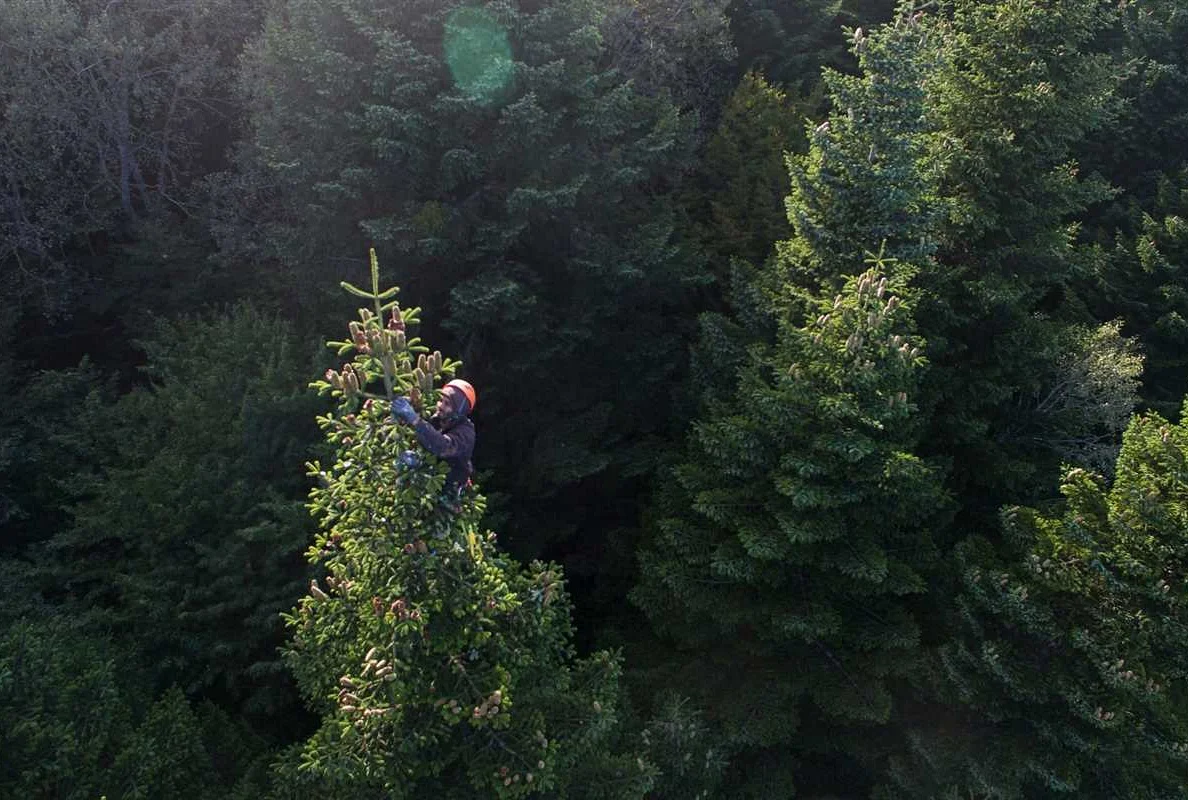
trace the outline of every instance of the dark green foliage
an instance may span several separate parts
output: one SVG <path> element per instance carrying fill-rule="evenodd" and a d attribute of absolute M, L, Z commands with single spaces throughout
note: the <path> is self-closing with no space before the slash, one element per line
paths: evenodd
<path fill-rule="evenodd" d="M 1043 400 L 1067 381 L 1061 349 L 1080 313 L 1068 303 L 1068 287 L 1083 261 L 1075 243 L 1075 216 L 1109 191 L 1100 180 L 1079 177 L 1072 148 L 1112 115 L 1117 78 L 1107 55 L 1087 51 L 1095 35 L 1110 19 L 1095 4 L 957 3 L 946 13 L 919 13 L 906 3 L 895 24 L 852 36 L 862 72 L 860 77 L 828 76 L 834 112 L 814 133 L 809 154 L 790 163 L 794 186 L 788 213 L 798 236 L 780 245 L 781 264 L 787 277 L 799 286 L 836 285 L 863 249 L 886 237 L 888 254 L 920 265 L 921 306 L 917 317 L 932 363 L 921 404 L 930 428 L 925 452 L 952 461 L 951 486 L 971 513 L 991 513 L 1003 502 L 1020 499 L 1037 488 L 1035 478 L 1075 455 L 1063 450 L 1061 429 L 1085 409 L 1046 405 Z"/>
<path fill-rule="evenodd" d="M 784 158 L 786 151 L 803 149 L 803 120 L 784 92 L 771 85 L 758 73 L 748 71 L 725 105 L 717 129 L 706 145 L 698 176 L 697 199 L 692 202 L 694 215 L 705 220 L 697 232 L 705 247 L 713 256 L 718 270 L 723 270 L 731 258 L 740 258 L 758 267 L 769 256 L 776 241 L 787 237 L 788 225 L 784 203 L 789 191 L 789 180 Z"/>
<path fill-rule="evenodd" d="M 190 317 L 158 325 L 144 344 L 152 386 L 132 392 L 106 412 L 107 470 L 87 488 L 91 498 L 75 508 L 73 524 L 53 538 L 47 550 L 47 591 L 98 624 L 111 626 L 119 640 L 131 646 L 164 684 L 178 682 L 188 691 L 213 690 L 244 704 L 249 713 L 274 712 L 289 701 L 276 649 L 282 632 L 278 614 L 295 600 L 302 586 L 301 541 L 309 527 L 300 499 L 305 487 L 298 466 L 312 437 L 306 420 L 316 406 L 297 381 L 305 361 L 292 352 L 287 325 L 244 306 L 210 319 Z"/>
<path fill-rule="evenodd" d="M 392 290 L 381 294 L 373 259 L 373 308 L 362 308 L 350 341 L 330 343 L 353 359 L 314 385 L 338 399 L 336 412 L 318 419 L 334 452 L 332 465 L 309 464 L 320 485 L 311 492 L 311 507 L 322 528 L 308 556 L 324 573 L 288 619 L 292 635 L 286 658 L 310 707 L 322 717 L 322 726 L 301 750 L 299 772 L 290 760 L 279 776 L 283 784 L 296 779 L 300 791 L 341 797 L 443 798 L 548 796 L 580 798 L 640 798 L 650 785 L 651 768 L 639 758 L 608 747 L 616 733 L 619 660 L 605 651 L 581 660 L 574 658 L 569 604 L 559 568 L 537 562 L 522 567 L 495 546 L 495 535 L 478 527 L 486 503 L 480 494 L 466 493 L 456 514 L 438 501 L 445 473 L 435 458 L 419 469 L 399 470 L 396 454 L 418 445 L 410 427 L 395 423 L 388 411 L 392 393 L 407 394 L 416 408 L 432 407 L 443 377 L 454 374 L 457 364 L 427 350 L 408 329 L 418 324 L 418 309 L 399 309 Z"/>
<path fill-rule="evenodd" d="M 650 760 L 662 767 L 650 797 L 660 800 L 703 800 L 714 796 L 720 787 L 727 764 L 724 751 L 715 736 L 689 701 L 672 691 L 666 691 L 657 699 L 655 715 L 647 724 L 642 737 Z"/>
<path fill-rule="evenodd" d="M 681 418 L 694 416 L 698 403 L 710 393 L 732 393 L 738 364 L 744 358 L 748 344 L 773 341 L 775 331 L 770 307 L 755 284 L 756 271 L 772 253 L 775 242 L 789 233 L 784 203 L 790 186 L 784 154 L 802 145 L 801 121 L 785 93 L 770 85 L 758 73 L 748 72 L 726 103 L 716 130 L 707 143 L 697 172 L 685 187 L 684 201 L 690 217 L 689 235 L 710 260 L 710 267 L 718 279 L 715 298 L 723 310 L 707 312 L 699 317 L 700 334 L 691 356 L 689 400 L 683 398 L 674 410 Z"/>
<path fill-rule="evenodd" d="M 1182 683 L 1188 672 L 1188 621 L 1183 608 L 1188 566 L 1188 531 L 1183 474 L 1188 461 L 1188 429 L 1153 414 L 1136 418 L 1128 428 L 1112 486 L 1085 470 L 1073 469 L 1063 479 L 1064 510 L 1053 517 L 1027 508 L 1008 508 L 1003 517 L 1006 533 L 1024 555 L 1018 560 L 1001 558 L 984 540 L 972 539 L 957 549 L 953 565 L 963 580 L 952 624 L 955 637 L 938 651 L 927 674 L 928 686 L 948 709 L 908 715 L 913 758 L 894 761 L 887 797 L 991 797 L 1179 798 L 1188 779 L 1188 724 Z"/>
<path fill-rule="evenodd" d="M 1123 79 L 1119 92 L 1124 102 L 1112 124 L 1081 146 L 1086 167 L 1101 171 L 1121 191 L 1087 221 L 1092 226 L 1104 223 L 1107 235 L 1113 226 L 1128 226 L 1117 214 L 1125 216 L 1128 206 L 1136 205 L 1150 212 L 1161 193 L 1160 184 L 1183 169 L 1188 148 L 1188 51 L 1184 44 L 1188 39 L 1188 10 L 1182 0 L 1151 0 L 1140 4 L 1128 3 L 1118 7 L 1118 24 L 1106 31 L 1101 45 L 1113 54 Z"/>
<path fill-rule="evenodd" d="M 891 683 L 915 664 L 921 626 L 913 609 L 935 552 L 930 536 L 944 518 L 942 475 L 912 454 L 924 419 L 917 415 L 923 342 L 914 338 L 912 267 L 881 256 L 875 261 L 894 275 L 858 274 L 866 249 L 886 248 L 888 255 L 927 263 L 939 214 L 929 178 L 918 165 L 928 145 L 920 78 L 932 65 L 915 25 L 905 23 L 861 42 L 862 77 L 828 76 L 836 111 L 814 133 L 808 155 L 791 159 L 793 189 L 787 209 L 796 237 L 780 244 L 779 259 L 736 278 L 740 330 L 761 331 L 763 313 L 779 327 L 770 345 L 752 333 L 748 350 L 738 346 L 749 338 L 707 319 L 701 350 L 738 354 L 716 371 L 731 381 L 713 380 L 684 458 L 661 487 L 650 538 L 640 553 L 641 581 L 632 596 L 661 635 L 680 644 L 685 654 L 668 668 L 716 726 L 734 760 L 726 784 L 736 796 L 789 796 L 804 715 L 814 720 L 807 742 L 833 740 L 848 726 L 885 722 L 891 710 Z"/>
<path fill-rule="evenodd" d="M 173 688 L 153 703 L 143 673 L 131 667 L 110 640 L 89 630 L 80 620 L 39 611 L 0 631 L 0 744 L 5 756 L 0 762 L 0 794 L 6 797 L 53 800 L 94 800 L 98 798 L 222 798 L 233 785 L 262 746 L 238 726 L 227 722 L 216 731 L 210 727 L 211 711 L 195 712 L 179 691 Z M 210 754 L 222 747 L 219 737 L 231 735 L 243 746 L 215 770 Z"/>
<path fill-rule="evenodd" d="M 813 303 L 816 319 L 804 326 L 784 320 L 774 348 L 753 347 L 748 362 L 740 366 L 738 389 L 730 403 L 711 403 L 691 436 L 686 456 L 661 489 L 652 539 L 640 553 L 641 583 L 632 596 L 662 635 L 679 643 L 686 653 L 671 670 L 724 731 L 726 746 L 733 750 L 794 750 L 800 715 L 807 711 L 835 725 L 886 721 L 891 702 L 887 680 L 913 669 L 920 629 L 909 598 L 926 590 L 924 571 L 936 555 L 929 534 L 945 504 L 940 474 L 911 453 L 920 425 L 915 416 L 922 342 L 912 335 L 910 269 L 888 277 L 875 269 L 849 280 L 842 295 Z M 749 769 L 741 768 L 733 783 L 745 787 Z"/>
<path fill-rule="evenodd" d="M 809 95 L 818 83 L 822 67 L 852 71 L 853 61 L 842 34 L 843 26 L 869 28 L 889 19 L 896 4 L 893 0 L 802 0 L 798 3 L 779 0 L 733 0 L 728 7 L 732 33 L 739 49 L 738 61 L 740 72 L 758 70 L 773 82 L 800 96 Z"/>
<path fill-rule="evenodd" d="M 361 0 L 294 0 L 277 5 L 248 61 L 243 86 L 251 98 L 253 139 L 245 154 L 270 190 L 261 225 L 225 228 L 227 246 L 261 258 L 277 258 L 316 309 L 329 308 L 307 290 L 350 263 L 339 254 L 362 252 L 368 242 L 384 246 L 399 282 L 431 308 L 449 309 L 432 331 L 448 330 L 480 390 L 481 468 L 491 470 L 490 489 L 515 493 L 516 503 L 500 509 L 535 525 L 520 552 L 538 555 L 548 540 L 566 537 L 585 522 L 557 492 L 608 477 L 612 485 L 646 472 L 655 461 L 654 439 L 667 428 L 663 410 L 683 358 L 681 312 L 701 275 L 698 261 L 686 259 L 673 239 L 677 216 L 670 197 L 689 163 L 694 123 L 664 92 L 643 93 L 619 71 L 600 31 L 610 10 L 583 0 L 560 0 L 546 4 L 489 4 L 455 18 L 455 3 L 387 4 Z M 506 32 L 513 60 L 512 80 L 480 95 L 455 82 L 443 49 L 446 35 L 473 17 Z"/>
<path fill-rule="evenodd" d="M 25 548 L 48 539 L 69 522 L 68 506 L 86 495 L 89 476 L 93 477 L 108 458 L 103 434 L 114 389 L 86 360 L 77 369 L 38 373 L 0 356 L 0 395 L 10 399 L 0 406 L 0 550 L 10 556 L 23 555 Z"/>
<path fill-rule="evenodd" d="M 851 35 L 860 75 L 826 74 L 833 112 L 811 132 L 809 152 L 788 158 L 793 187 L 786 208 L 795 236 L 777 245 L 778 259 L 750 276 L 750 297 L 774 310 L 780 326 L 774 348 L 755 347 L 737 366 L 737 394 L 713 391 L 684 460 L 661 491 L 651 540 L 641 552 L 641 583 L 634 596 L 660 633 L 687 648 L 672 673 L 681 676 L 735 749 L 738 793 L 769 797 L 803 758 L 824 763 L 848 753 L 869 761 L 879 737 L 856 736 L 847 726 L 889 721 L 897 687 L 924 658 L 923 644 L 939 637 L 937 610 L 949 604 L 937 553 L 967 534 L 964 526 L 1008 498 L 1038 496 L 1034 476 L 1066 459 L 1102 464 L 1132 405 L 1140 360 L 1114 324 L 1095 329 L 1073 326 L 1059 295 L 1078 265 L 1069 220 L 1105 189 L 1098 181 L 1080 181 L 1069 161 L 1074 144 L 1109 115 L 1113 80 L 1108 59 L 1084 52 L 1105 19 L 1094 5 L 970 2 L 923 14 L 906 3 L 894 24 Z M 879 246 L 890 262 L 913 267 L 891 277 L 911 314 L 883 318 L 865 294 L 880 278 L 855 275 L 857 263 Z M 911 357 L 902 370 L 883 348 L 891 336 Z M 925 352 L 932 367 L 921 375 L 909 368 Z M 729 339 L 718 326 L 707 346 Z"/>
<path fill-rule="evenodd" d="M 711 131 L 733 80 L 736 53 L 726 12 L 728 0 L 619 0 L 607 4 L 600 24 L 608 62 L 645 95 L 669 94 L 682 111 L 696 115 L 700 131 Z"/>
<path fill-rule="evenodd" d="M 1099 316 L 1116 315 L 1125 320 L 1128 332 L 1141 340 L 1146 357 L 1143 400 L 1168 417 L 1178 413 L 1180 400 L 1188 389 L 1188 287 L 1182 276 L 1188 260 L 1188 171 L 1164 179 L 1150 213 L 1133 206 L 1133 222 L 1114 234 L 1112 246 L 1103 247 L 1093 263 L 1095 270 L 1085 293 L 1091 309 Z"/>
<path fill-rule="evenodd" d="M 1045 412 L 1038 400 L 1059 383 L 1058 349 L 1051 347 L 1067 324 L 1067 288 L 1078 269 L 1075 216 L 1109 192 L 1103 181 L 1079 175 L 1073 148 L 1116 111 L 1117 74 L 1108 56 L 1090 50 L 1095 35 L 1110 21 L 1104 5 L 1093 3 L 1051 3 L 955 3 L 952 19 L 923 17 L 924 32 L 935 40 L 942 59 L 926 82 L 930 122 L 938 131 L 929 160 L 941 170 L 939 190 L 948 203 L 946 221 L 938 236 L 937 270 L 922 276 L 921 284 L 933 301 L 921 307 L 921 330 L 930 342 L 932 423 L 929 439 L 954 460 L 954 483 L 968 509 L 983 504 L 988 513 L 1002 503 L 1033 496 L 1037 477 L 1057 469 L 1060 456 L 1048 432 L 1061 422 Z"/>
<path fill-rule="evenodd" d="M 18 622 L 4 631 L 0 645 L 0 715 L 6 722 L 0 729 L 4 754 L 0 788 L 7 797 L 94 797 L 102 788 L 100 780 L 120 750 L 120 741 L 133 720 L 109 643 L 91 640 L 82 645 L 77 629 L 40 619 L 36 622 Z"/>
<path fill-rule="evenodd" d="M 1185 282 L 1181 274 L 1186 254 L 1182 220 L 1188 208 L 1185 196 L 1188 168 L 1188 53 L 1183 44 L 1188 38 L 1188 7 L 1180 0 L 1120 6 L 1120 22 L 1104 42 L 1125 71 L 1120 93 L 1124 103 L 1116 120 L 1080 147 L 1085 166 L 1102 172 L 1118 190 L 1112 197 L 1096 205 L 1086 217 L 1085 238 L 1102 246 L 1077 289 L 1098 319 L 1124 318 L 1127 333 L 1140 337 L 1147 357 L 1143 399 L 1166 416 L 1176 415 L 1188 385 L 1183 353 L 1185 348 Z"/>

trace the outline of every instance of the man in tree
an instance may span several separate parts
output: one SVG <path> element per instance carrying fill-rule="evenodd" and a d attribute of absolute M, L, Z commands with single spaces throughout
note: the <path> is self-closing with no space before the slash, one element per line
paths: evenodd
<path fill-rule="evenodd" d="M 442 391 L 433 416 L 429 421 L 424 420 L 405 397 L 397 397 L 392 404 L 392 417 L 414 427 L 419 441 L 429 452 L 447 462 L 449 469 L 442 492 L 443 503 L 455 510 L 462 488 L 468 485 L 473 471 L 471 460 L 475 442 L 475 428 L 468 416 L 475 406 L 476 394 L 472 385 L 465 380 L 455 379 L 448 382 Z M 415 468 L 421 464 L 420 456 L 413 451 L 404 451 L 400 457 L 400 463 L 406 468 Z"/>

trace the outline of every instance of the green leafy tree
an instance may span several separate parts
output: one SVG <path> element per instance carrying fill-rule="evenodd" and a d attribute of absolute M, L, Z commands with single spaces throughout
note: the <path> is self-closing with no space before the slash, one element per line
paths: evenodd
<path fill-rule="evenodd" d="M 641 798 L 651 782 L 651 767 L 631 753 L 607 748 L 616 731 L 618 659 L 607 651 L 575 659 L 569 606 L 559 568 L 542 563 L 520 566 L 495 546 L 495 535 L 478 527 L 486 501 L 467 491 L 456 513 L 439 502 L 445 472 L 431 455 L 422 466 L 402 470 L 396 455 L 417 445 L 411 428 L 396 424 L 388 413 L 393 394 L 407 395 L 416 408 L 432 407 L 441 378 L 454 374 L 459 364 L 428 350 L 410 329 L 419 323 L 419 309 L 400 309 L 394 288 L 381 292 L 373 250 L 371 293 L 347 287 L 372 302 L 350 326 L 351 340 L 330 343 L 352 358 L 314 385 L 337 400 L 336 411 L 318 419 L 334 452 L 332 464 L 310 463 L 310 473 L 321 482 L 309 495 L 320 530 L 308 556 L 323 574 L 287 620 L 292 634 L 286 658 L 311 709 L 322 717 L 322 725 L 300 751 L 300 770 L 291 765 L 280 774 L 280 786 L 344 797 L 528 797 Z"/>
<path fill-rule="evenodd" d="M 1123 78 L 1119 92 L 1124 102 L 1112 123 L 1080 147 L 1086 167 L 1101 171 L 1120 192 L 1098 207 L 1088 223 L 1091 234 L 1098 225 L 1107 237 L 1118 226 L 1133 232 L 1129 206 L 1135 205 L 1151 213 L 1162 192 L 1161 184 L 1183 170 L 1188 137 L 1188 57 L 1182 46 L 1188 27 L 1183 0 L 1155 0 L 1139 5 L 1127 4 L 1118 8 L 1117 24 L 1103 32 L 1101 46 L 1112 54 Z"/>
<path fill-rule="evenodd" d="M 6 721 L 1 733 L 5 753 L 0 782 L 5 795 L 15 797 L 97 797 L 103 767 L 116 757 L 124 731 L 132 725 L 132 712 L 121 686 L 109 642 L 96 642 L 68 626 L 40 619 L 19 621 L 3 630 L 0 648 L 0 708 Z"/>
<path fill-rule="evenodd" d="M 1188 775 L 1188 723 L 1183 694 L 1188 623 L 1184 612 L 1188 543 L 1183 472 L 1188 461 L 1188 429 L 1151 414 L 1135 418 L 1128 428 L 1112 485 L 1079 467 L 1066 473 L 1061 488 L 1066 507 L 1051 514 L 1013 506 L 1002 514 L 1006 535 L 1019 546 L 1020 558 L 1004 558 L 984 539 L 972 538 L 958 547 L 953 565 L 962 575 L 953 622 L 954 637 L 937 651 L 922 681 L 945 706 L 928 705 L 908 714 L 910 755 L 893 760 L 884 797 L 993 797 L 1180 798 Z"/>
<path fill-rule="evenodd" d="M 302 537 L 310 528 L 300 499 L 305 490 L 300 471 L 285 466 L 306 456 L 316 431 L 305 422 L 316 406 L 298 383 L 306 361 L 293 352 L 286 323 L 241 305 L 224 315 L 159 323 L 144 342 L 150 386 L 132 392 L 106 411 L 105 438 L 111 445 L 103 471 L 82 488 L 90 496 L 73 510 L 73 520 L 46 545 L 44 590 L 97 624 L 110 627 L 117 639 L 148 664 L 163 687 L 176 682 L 187 692 L 210 691 L 222 701 L 241 703 L 249 714 L 276 713 L 294 701 L 276 650 L 282 639 L 281 611 L 290 606 L 303 587 Z"/>
<path fill-rule="evenodd" d="M 669 800 L 706 800 L 719 791 L 727 764 L 724 750 L 714 733 L 687 699 L 671 691 L 662 693 L 658 700 L 656 714 L 646 725 L 641 738 L 653 763 L 661 765 L 661 772 L 649 797 Z"/>

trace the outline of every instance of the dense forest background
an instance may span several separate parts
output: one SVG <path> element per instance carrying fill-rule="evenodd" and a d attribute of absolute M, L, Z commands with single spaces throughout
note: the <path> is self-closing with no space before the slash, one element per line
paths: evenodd
<path fill-rule="evenodd" d="M 0 624 L 0 796 L 28 798 L 881 798 L 1185 798 L 1188 784 L 1188 427 L 1179 420 L 1188 385 L 1188 0 L 495 0 L 0 0 Z M 441 472 L 408 477 L 394 463 L 412 435 L 386 417 L 388 389 L 430 397 L 453 374 L 477 385 L 477 488 L 457 514 L 433 506 Z"/>

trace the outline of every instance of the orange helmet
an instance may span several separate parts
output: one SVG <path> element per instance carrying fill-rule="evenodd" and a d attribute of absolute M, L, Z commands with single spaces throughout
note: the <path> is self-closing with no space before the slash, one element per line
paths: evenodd
<path fill-rule="evenodd" d="M 459 379 L 455 379 L 448 382 L 443 389 L 448 388 L 453 388 L 460 392 L 468 400 L 468 408 L 466 413 L 473 412 L 476 405 L 476 393 L 474 388 L 469 382 Z"/>

